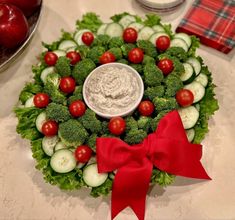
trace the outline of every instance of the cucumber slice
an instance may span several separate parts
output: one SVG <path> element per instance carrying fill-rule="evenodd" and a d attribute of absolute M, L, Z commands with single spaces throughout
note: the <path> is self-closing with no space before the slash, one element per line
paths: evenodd
<path fill-rule="evenodd" d="M 208 78 L 205 74 L 201 73 L 195 78 L 195 81 L 201 83 L 202 85 L 202 86 L 206 87 L 208 83 Z"/>
<path fill-rule="evenodd" d="M 40 133 L 41 131 L 42 133 L 42 128 L 43 124 L 47 121 L 46 113 L 44 112 L 42 112 L 37 116 L 36 121 L 36 127 Z"/>
<path fill-rule="evenodd" d="M 179 47 L 183 48 L 187 53 L 188 49 L 188 46 L 184 40 L 175 38 L 171 41 L 170 46 L 171 47 Z"/>
<path fill-rule="evenodd" d="M 115 174 L 113 173 L 109 173 L 109 177 L 112 181 L 115 177 Z"/>
<path fill-rule="evenodd" d="M 198 111 L 199 113 L 200 111 L 200 104 L 198 103 L 194 105 L 195 107 Z"/>
<path fill-rule="evenodd" d="M 144 27 L 139 31 L 138 36 L 138 40 L 147 40 L 154 34 L 154 30 L 150 27 L 144 26 L 146 27 Z"/>
<path fill-rule="evenodd" d="M 183 87 L 186 89 L 190 90 L 193 94 L 194 95 L 194 99 L 193 103 L 197 103 L 199 101 L 204 97 L 205 93 L 205 87 L 201 85 L 201 83 L 194 81 L 193 82 Z"/>
<path fill-rule="evenodd" d="M 201 65 L 199 61 L 195 58 L 194 57 L 190 57 L 186 62 L 192 65 L 194 69 L 196 75 L 200 75 L 199 74 L 201 70 Z"/>
<path fill-rule="evenodd" d="M 52 52 L 55 53 L 58 57 L 65 56 L 66 56 L 66 55 L 65 51 L 61 50 L 56 50 Z"/>
<path fill-rule="evenodd" d="M 191 39 L 191 38 L 188 34 L 184 33 L 178 33 L 174 35 L 174 38 L 181 39 L 185 41 L 189 49 L 189 47 L 190 47 L 192 42 Z"/>
<path fill-rule="evenodd" d="M 130 15 L 125 15 L 127 16 L 122 17 L 119 22 L 119 24 L 120 24 L 125 28 L 131 23 L 132 23 L 136 21 L 135 17 Z"/>
<path fill-rule="evenodd" d="M 144 27 L 144 25 L 140 23 L 134 22 L 133 22 L 129 24 L 128 27 L 133 28 L 138 32 Z"/>
<path fill-rule="evenodd" d="M 58 49 L 61 50 L 67 51 L 66 50 L 72 47 L 76 47 L 77 45 L 74 41 L 70 40 L 65 40 L 63 41 L 59 44 L 59 45 Z"/>
<path fill-rule="evenodd" d="M 83 30 L 79 30 L 78 33 L 77 31 L 74 37 L 74 39 L 78 45 L 84 45 L 83 40 L 82 42 L 82 37 L 83 33 L 88 32 L 92 32 L 88 29 L 81 29 Z"/>
<path fill-rule="evenodd" d="M 48 67 L 44 69 L 41 73 L 40 77 L 43 83 L 46 83 L 46 79 L 48 75 L 55 72 L 55 68 L 53 67 Z"/>
<path fill-rule="evenodd" d="M 59 141 L 58 144 L 57 142 L 54 148 L 54 152 L 55 151 L 62 149 L 66 149 L 67 148 L 63 142 Z"/>
<path fill-rule="evenodd" d="M 165 32 L 165 28 L 164 30 L 163 26 L 159 25 L 155 25 L 151 28 L 156 32 Z"/>
<path fill-rule="evenodd" d="M 53 170 L 58 173 L 67 173 L 73 170 L 76 166 L 76 160 L 74 156 L 73 152 L 67 149 L 63 149 L 56 151 L 52 156 L 50 161 L 50 165 Z"/>
<path fill-rule="evenodd" d="M 28 107 L 34 107 L 35 105 L 33 99 L 34 101 L 34 96 L 33 96 L 28 99 L 26 101 L 24 106 L 27 108 Z"/>
<path fill-rule="evenodd" d="M 112 23 L 108 24 L 105 30 L 105 34 L 110 36 L 111 37 L 121 37 L 123 33 L 123 27 L 118 23 Z"/>
<path fill-rule="evenodd" d="M 105 182 L 108 177 L 108 174 L 106 173 L 98 173 L 97 163 L 93 163 L 84 168 L 83 175 L 83 179 L 86 184 L 91 187 L 97 187 L 101 185 Z"/>
<path fill-rule="evenodd" d="M 166 36 L 170 37 L 164 32 L 157 32 L 159 33 L 154 33 L 150 36 L 149 41 L 154 45 L 156 45 L 156 41 L 158 37 L 159 38 L 161 36 Z"/>
<path fill-rule="evenodd" d="M 87 165 L 92 164 L 97 162 L 96 157 L 94 156 L 92 156 L 88 162 Z"/>
<path fill-rule="evenodd" d="M 85 163 L 78 163 L 77 166 L 77 168 L 81 169 L 82 168 L 87 164 Z"/>
<path fill-rule="evenodd" d="M 58 136 L 57 135 L 50 137 L 44 136 L 42 140 L 42 146 L 43 150 L 48 156 L 52 156 L 54 152 L 54 149 L 56 145 L 59 140 Z"/>
<path fill-rule="evenodd" d="M 183 82 L 183 83 L 187 84 L 193 81 L 196 75 L 195 75 L 193 67 L 192 68 L 191 64 L 187 63 L 183 63 L 183 64 L 185 71 L 181 74 L 180 78 Z"/>
<path fill-rule="evenodd" d="M 72 47 L 67 49 L 66 52 L 75 51 L 77 50 L 77 45 L 76 47 Z"/>
<path fill-rule="evenodd" d="M 188 130 L 186 130 L 186 134 L 189 142 L 192 142 L 194 138 L 195 134 L 195 130 L 192 128 Z"/>
<path fill-rule="evenodd" d="M 189 129 L 193 127 L 194 127 L 197 122 L 199 117 L 199 113 L 195 107 L 194 106 L 191 106 L 187 107 L 178 109 L 178 111 L 182 121 L 184 129 Z"/>
<path fill-rule="evenodd" d="M 107 28 L 107 23 L 103 24 L 102 24 L 97 31 L 98 36 L 99 35 L 103 35 L 105 32 L 106 26 Z"/>

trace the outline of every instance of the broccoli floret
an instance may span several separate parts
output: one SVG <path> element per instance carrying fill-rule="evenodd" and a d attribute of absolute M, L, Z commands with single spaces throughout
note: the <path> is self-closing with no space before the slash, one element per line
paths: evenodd
<path fill-rule="evenodd" d="M 107 121 L 103 121 L 102 124 L 102 133 L 109 133 L 108 122 Z"/>
<path fill-rule="evenodd" d="M 151 117 L 141 116 L 137 122 L 138 122 L 138 126 L 140 130 L 141 129 L 147 132 L 148 134 L 149 128 L 150 130 L 152 118 Z"/>
<path fill-rule="evenodd" d="M 185 62 L 188 56 L 187 57 L 187 52 L 185 52 L 185 50 L 183 48 L 179 47 L 171 47 L 165 51 L 166 54 L 173 57 L 176 57 L 183 62 Z"/>
<path fill-rule="evenodd" d="M 114 138 L 118 137 L 112 134 L 108 133 L 106 134 L 104 134 L 100 137 L 116 137 Z"/>
<path fill-rule="evenodd" d="M 128 55 L 129 51 L 135 48 L 136 48 L 135 44 L 128 43 L 121 46 L 121 48 L 122 52 L 124 57 L 128 57 Z"/>
<path fill-rule="evenodd" d="M 124 40 L 120 37 L 114 37 L 110 39 L 109 44 L 109 48 L 111 48 L 118 47 L 118 48 L 122 46 L 124 44 Z"/>
<path fill-rule="evenodd" d="M 101 55 L 105 52 L 105 48 L 101 46 L 96 46 L 92 48 L 88 51 L 87 56 L 87 58 L 89 58 L 94 61 L 94 62 L 98 64 L 99 63 L 99 59 Z"/>
<path fill-rule="evenodd" d="M 126 132 L 130 131 L 131 130 L 137 130 L 138 129 L 138 125 L 136 120 L 131 116 L 129 116 L 125 118 L 126 126 Z"/>
<path fill-rule="evenodd" d="M 119 48 L 112 48 L 108 51 L 110 52 L 115 56 L 116 60 L 118 60 L 122 59 L 122 50 Z"/>
<path fill-rule="evenodd" d="M 83 96 L 82 91 L 83 86 L 76 86 L 75 91 L 74 90 L 73 95 L 68 98 L 68 102 L 69 106 L 73 101 L 79 100 L 83 100 Z"/>
<path fill-rule="evenodd" d="M 175 96 L 177 91 L 182 88 L 183 88 L 183 83 L 178 75 L 176 75 L 172 73 L 168 75 L 165 80 L 166 90 L 165 95 L 171 97 L 171 96 Z"/>
<path fill-rule="evenodd" d="M 56 63 L 55 67 L 57 71 L 62 77 L 69 76 L 71 75 L 70 60 L 66 57 L 63 56 L 59 57 Z"/>
<path fill-rule="evenodd" d="M 163 117 L 170 111 L 168 110 L 163 111 L 159 112 L 157 116 L 151 120 L 151 128 L 154 133 L 157 127 L 159 122 L 162 118 Z"/>
<path fill-rule="evenodd" d="M 150 56 L 146 55 L 144 55 L 144 57 L 143 62 L 142 60 L 143 65 L 150 64 L 155 64 L 156 62 L 154 58 Z"/>
<path fill-rule="evenodd" d="M 144 79 L 145 83 L 149 86 L 156 86 L 160 85 L 164 78 L 164 77 L 160 69 L 154 64 L 149 64 L 144 66 Z"/>
<path fill-rule="evenodd" d="M 88 51 L 89 53 L 90 48 L 88 46 L 84 45 L 78 45 L 77 50 L 78 50 L 80 55 L 82 59 L 85 59 L 87 55 Z"/>
<path fill-rule="evenodd" d="M 58 134 L 62 142 L 67 146 L 72 146 L 76 147 L 81 145 L 84 143 L 88 136 L 88 133 L 81 123 L 74 119 L 71 119 L 67 121 L 59 124 L 59 129 Z"/>
<path fill-rule="evenodd" d="M 170 98 L 155 97 L 153 100 L 153 102 L 155 106 L 156 111 L 159 112 L 163 110 L 170 110 L 177 109 L 178 107 L 178 105 L 175 98 L 169 97 Z"/>
<path fill-rule="evenodd" d="M 131 63 L 130 66 L 135 69 L 138 73 L 142 74 L 143 72 L 143 66 L 140 64 L 135 64 Z"/>
<path fill-rule="evenodd" d="M 127 132 L 125 137 L 124 140 L 126 142 L 129 144 L 137 144 L 143 141 L 146 136 L 147 136 L 147 132 L 141 129 L 137 130 L 131 130 L 128 132 Z"/>
<path fill-rule="evenodd" d="M 79 120 L 86 129 L 89 130 L 93 133 L 97 133 L 101 132 L 102 128 L 101 121 L 98 120 L 96 116 L 95 112 L 91 111 L 93 110 L 87 109 L 85 113 L 82 117 L 79 118 Z"/>
<path fill-rule="evenodd" d="M 66 96 L 59 90 L 60 76 L 57 74 L 56 73 L 52 73 L 47 76 L 45 85 L 44 86 L 44 92 L 48 94 L 49 95 L 51 100 L 56 103 L 62 104 L 66 104 Z"/>
<path fill-rule="evenodd" d="M 125 59 L 119 59 L 121 60 L 117 60 L 116 62 L 124 64 L 128 64 L 128 61 Z"/>
<path fill-rule="evenodd" d="M 51 103 L 47 106 L 46 111 L 47 118 L 53 120 L 57 122 L 64 122 L 70 119 L 71 117 L 70 113 L 67 107 L 63 105 L 54 103 Z"/>
<path fill-rule="evenodd" d="M 96 152 L 96 138 L 98 137 L 97 134 L 93 134 L 91 135 L 90 135 L 86 142 L 87 145 L 95 152 Z"/>
<path fill-rule="evenodd" d="M 149 41 L 145 40 L 138 40 L 137 42 L 137 46 L 143 50 L 145 52 L 143 53 L 151 57 L 156 58 L 158 54 L 157 53 L 156 47 Z"/>
<path fill-rule="evenodd" d="M 101 46 L 106 48 L 107 50 L 107 46 L 110 40 L 110 36 L 106 35 L 97 35 L 97 36 L 94 40 L 91 46 L 92 47 L 97 46 Z"/>
<path fill-rule="evenodd" d="M 149 87 L 144 91 L 144 96 L 146 99 L 150 99 L 151 101 L 156 97 L 161 97 L 163 96 L 165 91 L 164 86 L 160 85 L 161 86 Z"/>
<path fill-rule="evenodd" d="M 86 78 L 92 70 L 96 68 L 96 66 L 94 62 L 90 59 L 85 59 L 76 64 L 73 70 L 72 75 L 76 81 L 79 85 L 82 85 Z"/>

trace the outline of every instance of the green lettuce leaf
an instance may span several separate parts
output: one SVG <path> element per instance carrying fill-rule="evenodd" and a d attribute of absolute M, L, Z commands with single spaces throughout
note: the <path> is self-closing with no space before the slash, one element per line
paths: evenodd
<path fill-rule="evenodd" d="M 122 12 L 124 13 L 116 14 L 113 16 L 111 18 L 112 21 L 118 23 L 124 16 L 129 15 L 135 17 L 136 21 L 136 22 L 141 23 L 142 23 L 142 19 L 140 17 L 135 15 L 131 15 L 131 14 L 127 12 Z"/>
<path fill-rule="evenodd" d="M 158 15 L 154 14 L 146 14 L 146 19 L 144 20 L 144 24 L 145 26 L 149 26 L 151 27 L 155 25 L 159 25 L 161 20 L 161 19 Z"/>
<path fill-rule="evenodd" d="M 175 176 L 159 170 L 156 168 L 154 168 L 152 172 L 151 183 L 156 183 L 163 187 L 169 185 L 173 183 L 175 179 Z"/>
<path fill-rule="evenodd" d="M 19 99 L 23 105 L 24 104 L 25 104 L 26 101 L 35 94 L 42 92 L 43 89 L 41 85 L 34 83 L 27 83 L 23 89 L 20 94 Z"/>

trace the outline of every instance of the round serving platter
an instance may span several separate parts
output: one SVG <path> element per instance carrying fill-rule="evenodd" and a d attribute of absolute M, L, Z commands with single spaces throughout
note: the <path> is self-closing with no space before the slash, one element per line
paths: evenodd
<path fill-rule="evenodd" d="M 29 24 L 29 35 L 23 44 L 22 44 L 16 48 L 12 49 L 7 49 L 0 46 L 0 72 L 2 72 L 8 68 L 11 63 L 15 61 L 15 60 L 23 51 L 29 43 L 33 36 L 38 26 L 41 15 L 43 4 L 43 0 L 39 8 L 27 19 Z"/>

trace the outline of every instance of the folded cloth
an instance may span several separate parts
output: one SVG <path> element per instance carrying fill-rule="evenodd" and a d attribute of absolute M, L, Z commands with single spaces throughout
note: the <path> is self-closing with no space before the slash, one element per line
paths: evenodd
<path fill-rule="evenodd" d="M 184 32 L 199 37 L 202 43 L 206 45 L 214 48 L 227 54 L 232 50 L 235 45 L 235 0 L 195 0 L 192 6 L 187 13 L 180 23 L 175 32 Z"/>

